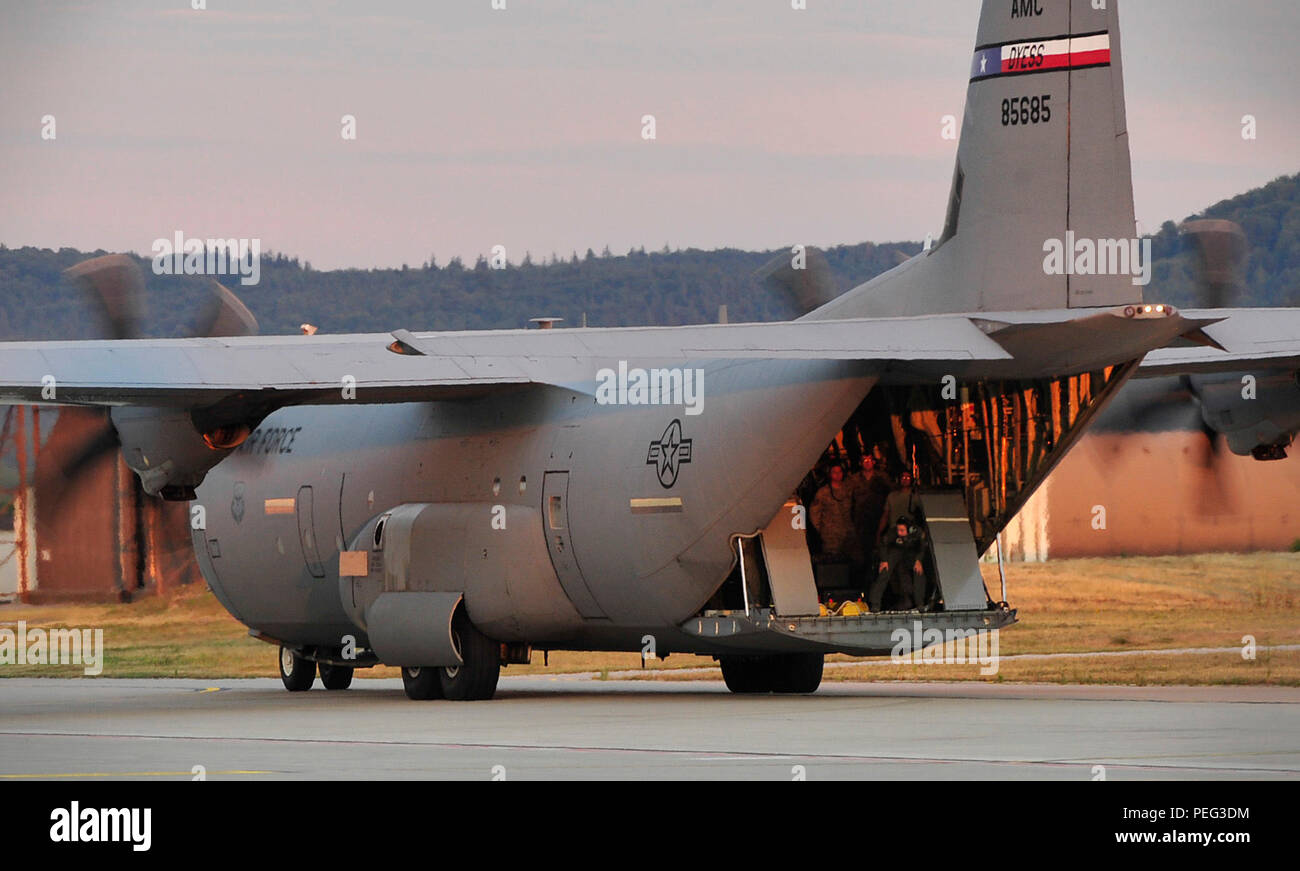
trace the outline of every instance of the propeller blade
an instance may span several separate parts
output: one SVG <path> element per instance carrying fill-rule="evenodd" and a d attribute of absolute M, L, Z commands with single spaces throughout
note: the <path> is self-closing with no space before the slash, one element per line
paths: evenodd
<path fill-rule="evenodd" d="M 57 513 L 59 504 L 87 471 L 99 463 L 107 455 L 115 455 L 121 445 L 107 410 L 68 407 L 60 410 L 55 432 L 76 432 L 76 439 L 65 440 L 57 439 L 53 433 L 42 449 L 42 461 L 38 470 L 39 479 L 36 483 L 43 503 Z"/>
<path fill-rule="evenodd" d="M 838 291 L 833 273 L 823 253 L 815 247 L 806 247 L 803 252 L 801 268 L 794 267 L 798 255 L 780 254 L 757 271 L 754 275 L 766 286 L 787 296 L 797 308 L 800 315 L 805 314 L 836 298 Z"/>
<path fill-rule="evenodd" d="M 1196 254 L 1200 304 L 1210 308 L 1222 308 L 1231 305 L 1239 295 L 1243 282 L 1243 272 L 1249 249 L 1249 243 L 1242 228 L 1234 222 L 1225 220 L 1198 220 L 1185 223 L 1182 228 Z"/>
<path fill-rule="evenodd" d="M 1223 450 L 1224 440 L 1218 432 L 1202 421 L 1200 430 L 1205 440 L 1199 459 L 1199 474 L 1194 478 L 1197 487 L 1190 500 L 1197 513 L 1203 516 L 1215 516 L 1235 513 L 1237 505 L 1236 491 L 1228 474 L 1227 466 L 1231 461 L 1231 454 Z"/>
<path fill-rule="evenodd" d="M 75 444 L 69 446 L 55 458 L 60 471 L 64 477 L 71 479 L 105 453 L 116 450 L 119 445 L 117 433 L 111 422 L 108 412 L 84 410 L 83 415 L 96 418 L 93 425 L 87 427 L 85 435 Z"/>
<path fill-rule="evenodd" d="M 145 288 L 143 275 L 134 260 L 124 254 L 109 254 L 79 263 L 65 270 L 64 274 L 79 285 L 100 304 L 111 338 L 120 339 L 138 338 L 142 335 L 145 310 L 144 298 Z"/>
<path fill-rule="evenodd" d="M 235 294 L 214 279 L 209 284 L 210 296 L 199 318 L 200 326 L 194 335 L 209 337 L 245 336 L 258 334 L 259 325 L 255 317 Z"/>
<path fill-rule="evenodd" d="M 1186 383 L 1174 378 L 1161 378 L 1131 382 L 1109 408 L 1106 413 L 1109 428 L 1133 432 L 1163 432 L 1196 429 L 1202 420 L 1195 396 L 1190 392 Z"/>

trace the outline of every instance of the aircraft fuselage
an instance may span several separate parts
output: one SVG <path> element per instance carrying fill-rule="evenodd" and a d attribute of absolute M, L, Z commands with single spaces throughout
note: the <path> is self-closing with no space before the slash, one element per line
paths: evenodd
<path fill-rule="evenodd" d="M 193 534 L 203 574 L 226 608 L 252 629 L 289 644 L 337 645 L 342 635 L 364 633 L 352 580 L 339 574 L 339 551 L 365 548 L 355 539 L 376 518 L 404 503 L 444 505 L 459 525 L 435 550 L 411 555 L 427 569 L 427 586 L 462 593 L 474 625 L 493 638 L 544 646 L 639 649 L 643 632 L 668 633 L 700 609 L 726 577 L 734 559 L 730 536 L 759 530 L 771 519 L 875 381 L 850 362 L 710 361 L 702 364 L 706 397 L 698 415 L 672 405 L 601 405 L 593 394 L 594 382 L 572 388 L 536 387 L 470 401 L 286 408 L 269 416 L 243 446 L 213 469 L 197 493 L 207 523 Z"/>

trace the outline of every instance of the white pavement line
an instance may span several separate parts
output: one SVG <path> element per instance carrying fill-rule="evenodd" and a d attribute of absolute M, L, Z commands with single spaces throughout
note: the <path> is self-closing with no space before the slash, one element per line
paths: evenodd
<path fill-rule="evenodd" d="M 1045 654 L 1024 654 L 1000 656 L 999 661 L 1009 661 L 1093 658 L 1120 657 L 1152 655 L 1193 655 L 1197 654 L 1234 653 L 1240 654 L 1243 648 L 1239 645 L 1229 647 L 1160 649 L 1055 653 Z M 873 666 L 894 665 L 889 661 L 874 660 L 867 662 L 840 662 L 826 663 L 827 667 Z M 1300 644 L 1257 646 L 1255 651 L 1291 651 L 1300 650 Z"/>
<path fill-rule="evenodd" d="M 999 657 L 999 662 L 1016 661 L 1148 656 L 1195 655 L 1202 654 L 1241 653 L 1242 646 L 1216 647 L 1079 652 L 1005 655 Z M 681 668 L 633 669 L 606 672 L 606 680 L 618 680 L 660 675 L 720 674 L 719 666 Z M 825 663 L 825 668 L 888 667 L 917 663 L 895 663 L 887 659 L 873 659 L 860 661 L 838 661 Z M 581 681 L 600 679 L 601 672 L 574 672 L 547 676 L 552 680 L 564 680 Z M 1256 646 L 1256 651 L 1300 651 L 1300 644 Z M 515 677 L 503 675 L 502 680 Z M 517 678 L 530 677 L 533 675 L 521 675 Z"/>

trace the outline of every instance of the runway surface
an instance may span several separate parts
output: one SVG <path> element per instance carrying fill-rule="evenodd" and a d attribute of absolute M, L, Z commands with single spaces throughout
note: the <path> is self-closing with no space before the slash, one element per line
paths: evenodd
<path fill-rule="evenodd" d="M 201 765 L 208 779 L 364 778 L 551 779 L 947 779 L 1094 779 L 1102 765 L 1106 779 L 1185 779 L 1300 778 L 1300 689 L 1245 687 L 1121 687 L 827 682 L 813 697 L 733 696 L 716 681 L 605 681 L 559 676 L 503 677 L 495 701 L 470 703 L 409 701 L 397 680 L 358 680 L 346 692 L 287 693 L 278 680 L 0 680 L 0 777 L 190 779 Z"/>

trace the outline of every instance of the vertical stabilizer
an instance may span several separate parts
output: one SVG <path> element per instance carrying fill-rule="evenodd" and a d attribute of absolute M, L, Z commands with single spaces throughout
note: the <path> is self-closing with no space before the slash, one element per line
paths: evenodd
<path fill-rule="evenodd" d="M 949 203 L 942 234 L 930 250 L 811 314 L 815 318 L 1109 306 L 1141 300 L 1141 249 L 1136 242 L 1129 148 L 1126 125 L 1116 0 L 985 0 L 981 13 Z"/>

